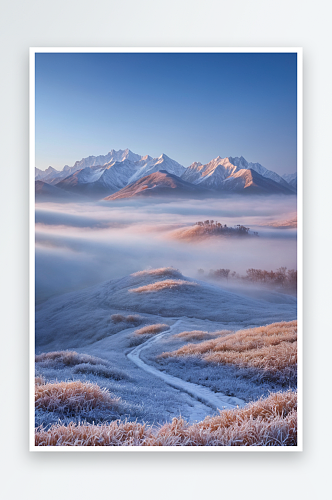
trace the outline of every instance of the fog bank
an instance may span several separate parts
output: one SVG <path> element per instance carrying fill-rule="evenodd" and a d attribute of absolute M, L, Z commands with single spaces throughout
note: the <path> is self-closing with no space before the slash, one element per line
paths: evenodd
<path fill-rule="evenodd" d="M 262 226 L 278 220 L 285 220 L 296 211 L 296 200 L 292 197 L 243 198 L 235 197 L 221 200 L 192 200 L 162 203 L 141 202 L 65 204 L 45 203 L 36 205 L 36 301 L 40 302 L 51 296 L 123 276 L 143 269 L 170 266 L 180 269 L 185 276 L 196 277 L 198 268 L 206 270 L 224 268 L 244 274 L 249 267 L 274 270 L 282 266 L 296 270 L 296 229 L 277 229 Z M 242 224 L 259 233 L 257 238 L 214 237 L 190 243 L 170 238 L 171 231 L 193 225 L 198 220 L 212 219 L 231 226 Z"/>

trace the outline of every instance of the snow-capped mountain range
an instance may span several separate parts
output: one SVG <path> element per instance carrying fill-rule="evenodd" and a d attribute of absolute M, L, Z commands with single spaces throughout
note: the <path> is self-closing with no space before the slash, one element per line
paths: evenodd
<path fill-rule="evenodd" d="M 143 194 L 151 194 L 151 188 L 156 194 L 169 192 L 175 195 L 178 191 L 196 194 L 200 192 L 206 197 L 210 192 L 213 196 L 222 191 L 234 192 L 273 193 L 296 194 L 297 174 L 289 174 L 281 176 L 257 163 L 249 163 L 242 157 L 229 157 L 223 158 L 219 156 L 204 165 L 196 162 L 186 168 L 164 154 L 156 158 L 138 155 L 127 149 L 118 151 L 112 150 L 106 155 L 88 157 L 76 162 L 72 167 L 66 165 L 60 172 L 49 166 L 45 171 L 35 168 L 35 179 L 38 184 L 37 198 L 41 188 L 41 183 L 53 186 L 55 190 L 46 189 L 42 191 L 52 193 L 66 191 L 98 199 L 104 198 L 115 199 L 129 197 L 142 192 L 147 185 L 149 192 Z M 163 175 L 153 175 L 161 171 Z M 118 192 L 119 196 L 111 196 Z"/>

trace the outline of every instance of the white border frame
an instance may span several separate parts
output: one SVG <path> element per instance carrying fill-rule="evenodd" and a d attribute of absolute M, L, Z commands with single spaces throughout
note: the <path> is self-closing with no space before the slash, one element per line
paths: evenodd
<path fill-rule="evenodd" d="M 296 452 L 303 451 L 303 52 L 302 47 L 178 47 L 58 47 L 30 47 L 29 76 L 29 450 L 43 452 L 65 451 L 76 452 L 119 452 L 123 451 L 132 452 L 167 452 L 171 451 L 194 452 L 209 451 L 214 452 L 221 451 L 244 452 Z M 35 348 L 35 53 L 68 53 L 78 53 L 239 53 L 297 53 L 297 175 L 298 179 L 297 206 L 298 227 L 297 232 L 298 305 L 297 313 L 298 325 L 298 443 L 296 447 L 233 447 L 229 446 L 203 447 L 179 447 L 175 446 L 163 447 L 74 447 L 59 446 L 55 447 L 37 447 L 34 443 L 34 430 L 35 410 L 34 406 Z"/>

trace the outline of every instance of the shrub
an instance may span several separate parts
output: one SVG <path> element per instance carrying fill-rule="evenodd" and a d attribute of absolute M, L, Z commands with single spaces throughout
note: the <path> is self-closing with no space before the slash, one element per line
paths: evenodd
<path fill-rule="evenodd" d="M 124 371 L 108 367 L 104 365 L 92 365 L 88 363 L 81 363 L 83 364 L 76 365 L 73 370 L 74 373 L 81 373 L 85 374 L 90 373 L 100 377 L 109 378 L 119 381 L 120 380 L 129 378 L 127 374 Z"/>
<path fill-rule="evenodd" d="M 190 424 L 180 418 L 174 418 L 171 423 L 166 424 L 158 428 L 137 423 L 122 422 L 118 420 L 109 424 L 91 425 L 71 423 L 67 426 L 59 424 L 53 425 L 49 430 L 37 429 L 35 435 L 35 446 L 297 446 L 297 393 L 292 391 L 281 393 L 272 393 L 269 397 L 250 404 L 241 409 L 229 410 L 222 411 L 218 416 L 205 418 L 202 422 Z"/>
<path fill-rule="evenodd" d="M 35 377 L 35 385 L 41 385 L 45 384 L 45 380 L 44 377 L 38 375 L 36 376 Z"/>
<path fill-rule="evenodd" d="M 137 325 L 141 324 L 144 318 L 143 318 L 139 315 L 131 315 L 125 316 L 121 314 L 113 314 L 111 317 L 112 321 L 117 324 L 118 323 L 124 322 L 132 324 Z"/>
<path fill-rule="evenodd" d="M 204 340 L 214 338 L 217 336 L 224 336 L 234 333 L 231 331 L 225 330 L 212 333 L 208 333 L 207 331 L 201 331 L 196 330 L 192 331 L 188 331 L 182 332 L 178 334 L 173 335 L 172 338 L 177 339 L 177 338 L 187 340 Z"/>
<path fill-rule="evenodd" d="M 113 314 L 111 317 L 111 318 L 114 323 L 117 323 L 124 322 L 126 318 L 125 317 L 124 315 L 120 314 Z"/>
<path fill-rule="evenodd" d="M 143 319 L 141 316 L 137 315 L 128 315 L 126 318 L 126 322 L 134 324 L 134 325 L 142 323 Z"/>
<path fill-rule="evenodd" d="M 107 364 L 107 362 L 99 358 L 85 354 L 80 354 L 74 351 L 53 351 L 55 352 L 44 353 L 35 356 L 35 363 L 41 363 L 45 366 L 51 367 L 59 365 L 72 366 L 83 363 L 98 364 Z"/>
<path fill-rule="evenodd" d="M 85 383 L 78 381 L 66 382 L 50 383 L 35 386 L 35 408 L 45 411 L 55 411 L 64 414 L 74 414 L 83 411 L 88 411 L 95 408 L 118 409 L 120 399 L 111 397 L 110 393 L 105 389 L 101 389 L 97 384 Z"/>
<path fill-rule="evenodd" d="M 135 335 L 152 335 L 160 333 L 169 329 L 169 325 L 165 324 L 152 324 L 154 325 L 149 325 L 139 329 L 135 331 Z"/>

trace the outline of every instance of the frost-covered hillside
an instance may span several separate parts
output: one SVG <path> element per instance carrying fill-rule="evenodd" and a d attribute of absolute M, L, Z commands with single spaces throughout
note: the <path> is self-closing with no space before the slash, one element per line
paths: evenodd
<path fill-rule="evenodd" d="M 283 391 L 289 389 L 283 378 L 276 373 L 270 378 L 261 373 L 259 369 L 227 365 L 209 364 L 197 358 L 160 358 L 160 354 L 184 347 L 190 342 L 196 345 L 210 339 L 215 343 L 235 335 L 233 344 L 237 342 L 236 330 L 296 318 L 296 301 L 293 297 L 266 293 L 263 301 L 227 291 L 219 287 L 185 277 L 175 268 L 161 268 L 140 272 L 96 286 L 50 299 L 36 308 L 36 351 L 37 399 L 36 424 L 47 426 L 61 420 L 66 426 L 71 422 L 103 423 L 118 419 L 154 423 L 168 422 L 180 414 L 190 422 L 201 420 L 208 415 L 217 415 L 219 409 L 242 407 L 250 401 L 269 395 L 270 391 Z M 88 396 L 94 393 L 95 403 Z"/>
<path fill-rule="evenodd" d="M 111 280 L 99 285 L 51 299 L 36 307 L 36 348 L 62 348 L 81 347 L 113 334 L 110 318 L 112 314 L 122 311 L 129 313 L 138 313 L 166 319 L 183 318 L 193 318 L 215 322 L 230 328 L 252 326 L 257 326 L 278 321 L 296 319 L 296 299 L 290 296 L 284 296 L 282 301 L 277 303 L 254 299 L 227 291 L 215 285 L 185 277 L 177 270 L 170 268 L 156 270 L 144 271 L 118 279 Z"/>

